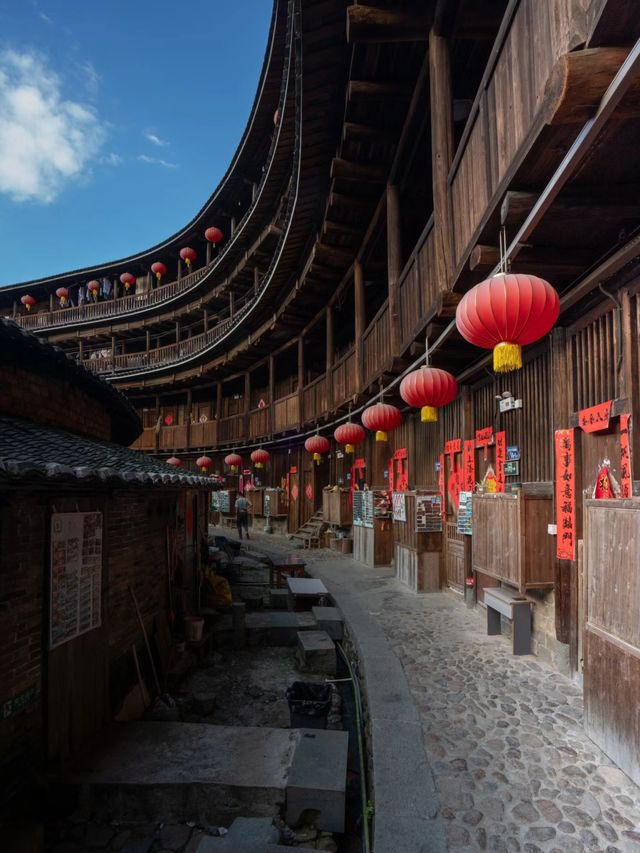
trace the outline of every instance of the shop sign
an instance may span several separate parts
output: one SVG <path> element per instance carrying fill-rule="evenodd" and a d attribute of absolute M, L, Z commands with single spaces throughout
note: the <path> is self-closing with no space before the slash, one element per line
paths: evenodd
<path fill-rule="evenodd" d="M 519 476 L 520 471 L 519 466 L 519 461 L 510 461 L 508 460 L 504 462 L 503 468 L 505 477 L 508 476 Z"/>
<path fill-rule="evenodd" d="M 34 684 L 21 693 L 5 701 L 0 707 L 0 721 L 16 715 L 36 703 L 38 693 L 36 684 Z"/>
<path fill-rule="evenodd" d="M 611 413 L 612 401 L 608 401 L 578 412 L 578 422 L 581 429 L 585 432 L 590 433 L 608 429 Z"/>
<path fill-rule="evenodd" d="M 557 533 L 556 554 L 558 559 L 575 560 L 575 504 L 576 498 L 575 475 L 575 452 L 574 433 L 572 429 L 555 431 L 555 461 L 556 515 Z"/>
<path fill-rule="evenodd" d="M 506 461 L 518 461 L 521 459 L 519 447 L 511 445 L 513 446 L 507 446 L 506 451 Z"/>
<path fill-rule="evenodd" d="M 498 492 L 505 492 L 505 472 L 504 467 L 506 459 L 506 433 L 502 431 L 495 434 L 496 458 L 496 488 Z"/>

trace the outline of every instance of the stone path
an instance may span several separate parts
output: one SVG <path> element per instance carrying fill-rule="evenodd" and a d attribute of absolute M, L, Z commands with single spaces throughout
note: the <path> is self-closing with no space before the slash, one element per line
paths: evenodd
<path fill-rule="evenodd" d="M 483 609 L 468 610 L 460 597 L 451 592 L 417 596 L 396 581 L 390 569 L 369 569 L 345 556 L 326 551 L 306 551 L 309 570 L 322 579 L 337 599 L 348 595 L 382 629 L 402 665 L 419 714 L 425 751 L 435 782 L 448 850 L 523 851 L 527 853 L 579 853 L 585 851 L 640 853 L 640 790 L 587 738 L 582 727 L 582 691 L 573 682 L 532 656 L 513 658 L 507 638 L 487 636 Z M 255 547 L 281 552 L 289 547 L 283 538 L 256 536 Z"/>

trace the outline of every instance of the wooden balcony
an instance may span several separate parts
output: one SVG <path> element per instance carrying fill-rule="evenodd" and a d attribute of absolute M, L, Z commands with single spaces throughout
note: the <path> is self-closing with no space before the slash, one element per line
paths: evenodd
<path fill-rule="evenodd" d="M 249 438 L 254 439 L 262 438 L 268 436 L 270 432 L 270 405 L 262 408 L 257 408 L 249 412 Z"/>
<path fill-rule="evenodd" d="M 305 387 L 303 393 L 303 406 L 304 422 L 311 422 L 327 412 L 328 406 L 327 394 L 326 375 L 324 374 L 314 380 Z"/>
<path fill-rule="evenodd" d="M 433 229 L 433 218 L 431 218 L 406 264 L 398 283 L 398 308 L 401 344 L 404 350 L 422 329 L 425 323 L 427 310 L 435 301 L 443 283 L 438 281 L 436 273 L 435 252 L 435 233 Z"/>
<path fill-rule="evenodd" d="M 218 442 L 218 425 L 216 420 L 210 420 L 204 423 L 187 424 L 167 426 L 145 428 L 142 433 L 132 445 L 133 449 L 149 451 L 172 452 L 191 450 L 210 449 L 216 446 Z"/>
<path fill-rule="evenodd" d="M 274 400 L 274 431 L 277 432 L 298 428 L 300 420 L 299 411 L 299 396 L 297 391 L 278 400 Z"/>
<path fill-rule="evenodd" d="M 367 328 L 363 336 L 363 356 L 364 378 L 365 384 L 370 382 L 377 377 L 391 356 L 391 349 L 388 302 L 386 301 L 381 307 Z"/>
<path fill-rule="evenodd" d="M 336 407 L 349 401 L 357 392 L 355 370 L 355 350 L 353 347 L 332 366 L 332 376 L 333 406 Z"/>

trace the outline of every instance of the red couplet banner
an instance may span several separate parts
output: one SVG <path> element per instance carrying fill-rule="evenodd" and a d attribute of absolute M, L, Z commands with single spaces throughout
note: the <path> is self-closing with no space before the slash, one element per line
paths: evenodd
<path fill-rule="evenodd" d="M 620 439 L 621 461 L 621 498 L 630 498 L 632 495 L 632 474 L 630 444 L 630 422 L 631 418 L 630 414 L 623 414 L 620 418 Z"/>
<path fill-rule="evenodd" d="M 610 420 L 612 401 L 608 401 L 578 412 L 578 422 L 581 429 L 585 432 L 589 433 L 608 429 Z"/>
<path fill-rule="evenodd" d="M 573 429 L 555 431 L 555 483 L 557 538 L 556 552 L 558 559 L 575 560 L 575 504 L 576 498 L 575 475 L 575 446 Z"/>
<path fill-rule="evenodd" d="M 463 471 L 463 484 L 464 491 L 471 492 L 475 492 L 475 440 L 465 440 L 464 444 L 463 461 L 464 470 Z"/>
<path fill-rule="evenodd" d="M 503 431 L 495 433 L 496 463 L 496 476 L 497 492 L 505 492 L 505 483 L 504 464 L 506 460 L 506 433 Z"/>

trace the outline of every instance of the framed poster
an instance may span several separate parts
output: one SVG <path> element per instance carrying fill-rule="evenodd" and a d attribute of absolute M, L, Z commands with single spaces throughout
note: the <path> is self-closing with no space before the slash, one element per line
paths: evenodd
<path fill-rule="evenodd" d="M 218 491 L 218 510 L 223 513 L 228 513 L 231 511 L 230 502 L 230 495 L 228 490 Z"/>
<path fill-rule="evenodd" d="M 392 492 L 393 520 L 399 522 L 407 522 L 406 511 L 406 497 L 404 492 Z"/>
<path fill-rule="evenodd" d="M 52 649 L 101 625 L 102 560 L 103 517 L 101 512 L 53 513 L 51 517 L 49 647 Z"/>
<path fill-rule="evenodd" d="M 415 531 L 419 533 L 442 532 L 443 528 L 441 505 L 441 496 L 439 492 L 432 492 L 428 493 L 417 493 L 415 500 Z"/>
<path fill-rule="evenodd" d="M 471 535 L 473 531 L 472 526 L 472 502 L 473 493 L 469 491 L 461 491 L 459 497 L 459 503 L 457 521 L 457 530 L 458 534 Z"/>
<path fill-rule="evenodd" d="M 356 526 L 364 526 L 364 498 L 365 492 L 354 490 L 353 493 L 353 524 Z"/>
<path fill-rule="evenodd" d="M 270 516 L 271 506 L 271 494 L 265 493 L 263 497 L 263 514 L 266 518 Z"/>

